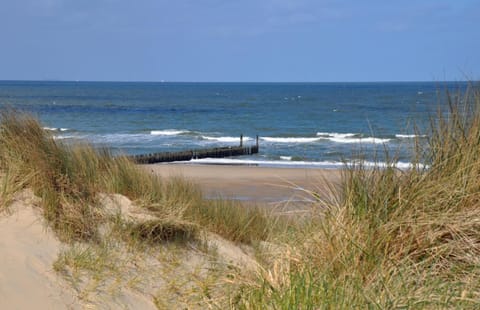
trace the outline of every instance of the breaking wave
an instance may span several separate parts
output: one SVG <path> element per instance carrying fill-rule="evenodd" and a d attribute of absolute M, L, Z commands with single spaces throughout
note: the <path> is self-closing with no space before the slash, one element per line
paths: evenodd
<path fill-rule="evenodd" d="M 150 131 L 150 135 L 168 136 L 172 136 L 185 134 L 191 132 L 186 130 L 168 129 L 164 129 L 166 130 L 154 130 Z"/>
<path fill-rule="evenodd" d="M 239 143 L 240 141 L 240 137 L 235 137 L 225 136 L 221 137 L 205 136 L 201 136 L 201 138 L 205 140 L 212 141 L 228 143 Z M 253 139 L 254 138 L 248 137 L 243 137 L 243 141 L 252 141 Z"/>
<path fill-rule="evenodd" d="M 323 139 L 338 143 L 363 143 L 382 144 L 390 142 L 392 140 L 389 138 L 365 137 L 360 134 L 350 133 L 330 133 L 318 132 L 316 135 Z"/>
<path fill-rule="evenodd" d="M 71 130 L 67 128 L 63 128 L 47 127 L 43 127 L 43 129 L 47 131 L 58 132 L 65 132 Z"/>
<path fill-rule="evenodd" d="M 193 159 L 187 162 L 197 164 L 212 164 L 235 165 L 251 165 L 279 167 L 312 167 L 328 169 L 336 169 L 356 164 L 360 164 L 365 167 L 379 167 L 381 168 L 393 165 L 384 162 L 358 161 L 347 162 L 333 161 L 296 161 L 262 160 L 240 159 L 218 158 L 206 158 L 204 159 Z M 393 166 L 400 169 L 409 169 L 414 167 L 413 163 L 405 162 L 396 162 Z M 424 168 L 422 164 L 415 166 L 418 168 Z"/>
<path fill-rule="evenodd" d="M 270 142 L 283 143 L 310 143 L 315 142 L 320 140 L 321 138 L 300 137 L 261 137 L 260 139 L 264 141 Z"/>
<path fill-rule="evenodd" d="M 408 134 L 396 134 L 395 137 L 401 139 L 408 139 L 423 138 L 427 137 L 426 135 L 422 135 Z"/>

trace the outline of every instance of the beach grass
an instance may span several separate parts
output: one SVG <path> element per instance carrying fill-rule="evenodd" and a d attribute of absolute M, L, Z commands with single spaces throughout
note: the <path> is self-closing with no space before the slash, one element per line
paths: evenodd
<path fill-rule="evenodd" d="M 200 207 L 195 206 L 189 209 L 187 217 L 212 231 L 217 233 L 226 238 L 235 242 L 250 244 L 255 241 L 264 240 L 268 238 L 272 228 L 275 226 L 276 218 L 270 218 L 267 212 L 256 206 L 246 206 L 236 201 L 221 199 L 210 201 L 204 201 Z"/>
<path fill-rule="evenodd" d="M 77 148 L 71 149 L 58 145 L 51 136 L 47 134 L 36 120 L 26 115 L 16 113 L 12 111 L 5 111 L 2 115 L 0 126 L 0 152 L 1 164 L 3 171 L 15 171 L 15 176 L 10 178 L 10 186 L 14 187 L 16 183 L 20 183 L 33 189 L 36 195 L 42 198 L 42 203 L 45 217 L 55 230 L 62 236 L 69 238 L 80 238 L 84 239 L 93 238 L 95 234 L 94 228 L 98 221 L 95 210 L 95 180 L 98 161 L 90 160 L 94 153 L 92 149 Z"/>
<path fill-rule="evenodd" d="M 478 90 L 471 89 L 463 96 L 449 95 L 448 111 L 442 110 L 432 119 L 426 148 L 417 148 L 416 158 L 423 158 L 425 166 L 417 165 L 403 171 L 396 169 L 393 162 L 386 168 L 367 168 L 360 164 L 347 166 L 343 171 L 342 184 L 336 195 L 342 198 L 339 202 L 324 208 L 321 219 L 302 235 L 298 234 L 286 242 L 286 250 L 270 261 L 270 267 L 260 274 L 257 284 L 248 284 L 232 306 L 241 308 L 304 309 L 331 308 L 478 308 L 480 304 L 480 97 Z"/>

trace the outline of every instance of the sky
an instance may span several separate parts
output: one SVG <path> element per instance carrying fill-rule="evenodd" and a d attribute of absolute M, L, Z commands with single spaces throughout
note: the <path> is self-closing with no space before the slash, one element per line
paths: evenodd
<path fill-rule="evenodd" d="M 92 81 L 165 81 L 220 82 L 333 82 L 356 81 L 413 81 L 476 80 L 480 79 L 480 0 L 213 0 L 0 0 L 0 80 L 69 80 Z"/>

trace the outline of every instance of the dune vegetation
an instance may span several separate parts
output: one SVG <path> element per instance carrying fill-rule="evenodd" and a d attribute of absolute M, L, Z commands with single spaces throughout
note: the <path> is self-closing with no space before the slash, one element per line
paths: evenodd
<path fill-rule="evenodd" d="M 97 150 L 87 144 L 67 145 L 57 141 L 45 131 L 37 120 L 25 114 L 9 110 L 1 114 L 0 127 L 0 165 L 4 174 L 3 201 L 8 202 L 8 197 L 16 188 L 31 187 L 35 194 L 42 199 L 42 205 L 45 217 L 50 225 L 55 229 L 62 240 L 73 241 L 77 240 L 94 241 L 98 238 L 98 229 L 105 220 L 100 205 L 101 194 L 110 193 L 121 194 L 129 198 L 156 219 L 148 225 L 148 230 L 137 235 L 163 239 L 178 238 L 194 238 L 200 227 L 220 234 L 234 241 L 250 242 L 254 238 L 266 239 L 267 220 L 266 214 L 257 208 L 250 208 L 246 211 L 239 213 L 239 208 L 232 202 L 224 201 L 206 202 L 197 186 L 184 180 L 174 179 L 164 180 L 139 168 L 126 157 L 120 156 L 113 157 L 106 149 Z"/>
<path fill-rule="evenodd" d="M 396 170 L 394 161 L 387 167 L 364 167 L 361 163 L 345 166 L 340 186 L 331 186 L 328 200 L 317 193 L 311 193 L 318 202 L 312 204 L 310 216 L 297 220 L 269 213 L 258 207 L 246 207 L 237 202 L 221 200 L 205 200 L 197 186 L 181 179 L 164 180 L 135 165 L 126 157 L 113 156 L 106 150 L 95 149 L 88 145 L 66 145 L 56 140 L 33 117 L 10 110 L 3 112 L 0 124 L 1 208 L 7 209 L 13 193 L 29 187 L 39 197 L 46 222 L 70 248 L 61 253 L 55 267 L 60 272 L 70 269 L 90 270 L 97 275 L 112 276 L 123 265 L 119 260 L 113 266 L 109 261 L 118 250 L 106 245 L 114 243 L 128 246 L 130 253 L 139 253 L 148 248 L 155 248 L 169 257 L 161 263 L 181 266 L 171 255 L 187 255 L 192 243 L 205 246 L 204 254 L 208 256 L 221 255 L 221 250 L 209 246 L 208 239 L 212 234 L 250 251 L 249 257 L 255 262 L 254 272 L 212 264 L 208 267 L 211 272 L 203 276 L 195 291 L 188 285 L 176 286 L 176 296 L 184 296 L 182 307 L 260 309 L 377 308 L 480 308 L 480 93 L 474 88 L 461 96 L 449 95 L 448 110 L 442 110 L 432 119 L 430 128 L 424 134 L 428 137 L 426 145 L 417 141 L 413 168 L 408 170 Z M 105 210 L 105 196 L 120 194 L 130 199 L 141 212 L 126 218 Z M 162 308 L 179 301 L 158 293 L 153 298 L 156 305 Z"/>
<path fill-rule="evenodd" d="M 448 111 L 441 110 L 432 120 L 429 128 L 427 145 L 423 146 L 417 141 L 414 160 L 422 160 L 424 166 L 417 161 L 413 168 L 405 171 L 396 170 L 393 162 L 388 168 L 366 168 L 359 163 L 344 170 L 341 188 L 337 191 L 338 202 L 323 207 L 321 219 L 312 224 L 305 233 L 297 234 L 285 242 L 286 251 L 272 260 L 257 286 L 244 291 L 238 303 L 244 308 L 258 308 L 258 304 L 281 309 L 300 308 L 308 309 L 325 308 L 476 308 L 480 306 L 480 102 L 478 90 L 471 89 L 463 96 L 448 95 Z"/>

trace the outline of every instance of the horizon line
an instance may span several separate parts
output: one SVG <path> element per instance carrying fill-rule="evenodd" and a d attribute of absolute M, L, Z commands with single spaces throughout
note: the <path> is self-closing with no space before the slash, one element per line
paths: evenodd
<path fill-rule="evenodd" d="M 33 79 L 0 79 L 0 82 L 55 82 L 78 83 L 160 83 L 179 83 L 212 84 L 214 83 L 219 84 L 223 83 L 226 84 L 285 84 L 299 84 L 342 83 L 411 83 L 434 82 L 440 83 L 451 82 L 480 82 L 480 80 L 469 80 L 465 79 L 461 80 L 386 80 L 354 81 L 195 81 L 157 80 L 153 81 L 147 80 L 87 80 L 45 79 L 41 79 L 37 80 Z"/>

